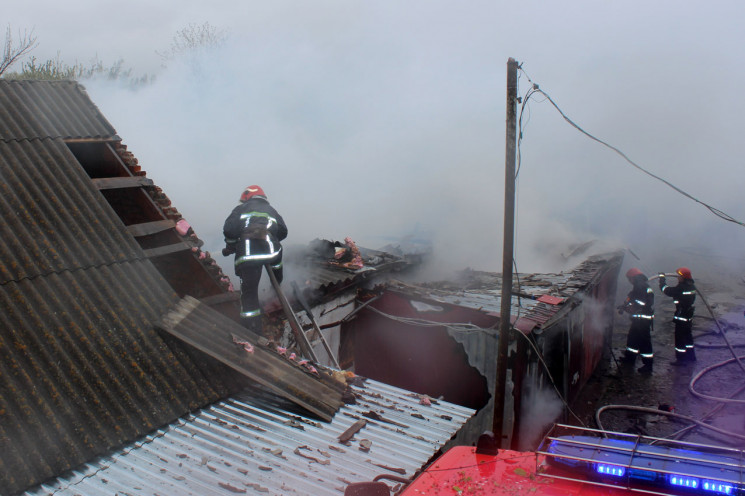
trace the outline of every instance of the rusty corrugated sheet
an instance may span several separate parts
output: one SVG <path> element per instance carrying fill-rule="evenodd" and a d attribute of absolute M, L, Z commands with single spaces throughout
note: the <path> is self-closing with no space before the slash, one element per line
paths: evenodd
<path fill-rule="evenodd" d="M 258 494 L 319 496 L 342 495 L 347 483 L 369 481 L 382 473 L 411 479 L 473 414 L 473 410 L 441 401 L 428 406 L 421 404 L 419 395 L 368 379 L 362 386 L 352 386 L 358 403 L 342 407 L 331 423 L 321 423 L 273 396 L 252 389 L 184 418 L 111 456 L 86 466 L 35 489 L 26 495 L 66 495 L 157 494 L 161 496 Z M 339 442 L 339 436 L 361 418 L 368 422 L 346 445 Z M 363 438 L 372 442 L 369 451 L 360 450 Z M 370 419 L 368 412 L 374 412 L 386 421 Z"/>
<path fill-rule="evenodd" d="M 0 140 L 4 141 L 46 137 L 79 138 L 95 138 L 118 140 L 114 129 L 99 111 L 89 98 L 83 86 L 74 81 L 54 81 L 10 80 L 0 79 Z"/>

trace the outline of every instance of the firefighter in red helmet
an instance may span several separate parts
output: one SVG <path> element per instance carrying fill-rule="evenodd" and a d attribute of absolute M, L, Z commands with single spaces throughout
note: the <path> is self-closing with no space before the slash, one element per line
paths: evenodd
<path fill-rule="evenodd" d="M 234 208 L 224 223 L 224 234 L 226 245 L 222 255 L 235 254 L 235 272 L 241 279 L 241 319 L 245 327 L 258 333 L 262 332 L 262 312 L 259 300 L 259 284 L 263 266 L 267 265 L 273 272 L 278 282 L 282 281 L 283 277 L 281 241 L 287 237 L 288 230 L 282 217 L 269 203 L 263 190 L 258 184 L 246 187 L 240 197 L 240 204 Z"/>
<path fill-rule="evenodd" d="M 659 286 L 663 294 L 673 298 L 676 307 L 673 318 L 675 326 L 674 337 L 674 343 L 676 358 L 674 365 L 683 365 L 696 361 L 694 345 L 692 334 L 692 321 L 694 313 L 694 304 L 696 296 L 696 290 L 690 269 L 686 267 L 681 267 L 676 270 L 678 282 L 677 286 L 668 286 L 664 272 L 659 274 Z"/>
<path fill-rule="evenodd" d="M 632 287 L 622 305 L 618 307 L 618 314 L 629 313 L 631 323 L 627 338 L 627 343 L 623 362 L 632 365 L 636 362 L 637 356 L 641 356 L 643 366 L 637 370 L 641 373 L 647 374 L 652 373 L 654 356 L 651 337 L 654 315 L 654 294 L 648 283 L 648 278 L 637 268 L 632 268 L 627 271 L 626 276 Z"/>

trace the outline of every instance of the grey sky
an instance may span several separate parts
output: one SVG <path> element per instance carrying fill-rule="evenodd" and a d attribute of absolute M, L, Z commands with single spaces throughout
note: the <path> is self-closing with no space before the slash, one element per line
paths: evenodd
<path fill-rule="evenodd" d="M 744 222 L 742 158 L 745 57 L 744 2 L 616 1 L 523 2 L 365 1 L 264 1 L 218 2 L 15 2 L 3 8 L 3 18 L 14 30 L 34 27 L 40 43 L 34 56 L 85 62 L 97 56 L 107 64 L 120 58 L 137 73 L 157 74 L 156 84 L 136 92 L 91 82 L 85 83 L 92 97 L 151 177 L 161 186 L 221 263 L 221 225 L 246 184 L 260 183 L 290 226 L 290 242 L 303 243 L 318 236 L 336 240 L 348 235 L 367 247 L 380 247 L 392 236 L 432 231 L 440 255 L 453 260 L 452 266 L 501 270 L 506 61 L 512 56 L 522 63 L 527 74 L 582 128 L 624 151 L 632 160 L 698 198 Z M 634 249 L 654 272 L 686 264 L 686 251 L 732 263 L 740 271 L 745 263 L 745 228 L 722 220 L 626 163 L 617 155 L 573 130 L 543 98 L 533 97 L 526 111 L 518 187 L 516 257 L 520 271 L 557 269 L 557 254 L 565 253 L 570 242 L 601 239 Z M 225 47 L 195 65 L 172 64 L 164 71 L 156 51 L 167 51 L 176 30 L 206 22 L 231 34 Z M 682 247 L 683 258 L 670 259 L 669 245 Z M 524 73 L 519 79 L 521 96 L 530 88 Z"/>

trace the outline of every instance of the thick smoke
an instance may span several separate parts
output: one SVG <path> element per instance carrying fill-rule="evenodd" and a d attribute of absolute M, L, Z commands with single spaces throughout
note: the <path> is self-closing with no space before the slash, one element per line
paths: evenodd
<path fill-rule="evenodd" d="M 629 263 L 644 264 L 651 273 L 684 265 L 724 264 L 731 273 L 743 272 L 745 227 L 719 219 L 697 201 L 708 203 L 744 221 L 739 167 L 743 98 L 725 88 L 742 86 L 745 72 L 732 55 L 744 41 L 736 21 L 743 7 L 729 5 L 724 9 L 670 5 L 602 6 L 595 3 L 520 16 L 505 4 L 479 2 L 455 10 L 444 3 L 384 4 L 328 3 L 326 12 L 278 2 L 276 7 L 219 14 L 232 33 L 227 44 L 214 52 L 169 65 L 153 85 L 132 91 L 97 82 L 85 83 L 91 95 L 150 176 L 166 192 L 213 253 L 222 247 L 221 226 L 245 185 L 261 184 L 290 227 L 289 243 L 303 244 L 317 237 L 338 240 L 350 236 L 363 246 L 377 248 L 408 236 L 430 238 L 439 271 L 466 268 L 501 271 L 504 178 L 506 61 L 512 55 L 524 64 L 519 83 L 522 97 L 530 86 L 528 75 L 583 129 L 621 149 L 635 162 L 695 197 L 688 198 L 626 162 L 622 157 L 573 129 L 545 99 L 536 94 L 525 106 L 517 191 L 515 255 L 519 272 L 562 271 L 594 251 L 630 248 L 640 259 L 626 256 Z M 568 257 L 578 245 L 592 241 L 584 251 Z M 712 70 L 722 84 L 712 85 Z"/>

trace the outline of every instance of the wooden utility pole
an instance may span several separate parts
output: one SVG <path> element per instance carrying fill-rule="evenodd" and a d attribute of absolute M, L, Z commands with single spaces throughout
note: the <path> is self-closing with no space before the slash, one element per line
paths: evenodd
<path fill-rule="evenodd" d="M 502 288 L 501 295 L 500 322 L 498 338 L 497 373 L 494 398 L 493 431 L 500 447 L 505 447 L 503 441 L 504 415 L 509 337 L 511 327 L 511 309 L 514 232 L 515 177 L 516 145 L 517 132 L 516 128 L 517 106 L 517 74 L 518 64 L 513 58 L 509 58 L 507 65 L 506 138 L 503 247 Z"/>

